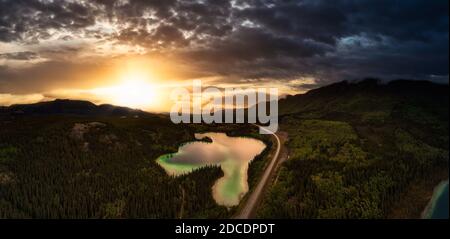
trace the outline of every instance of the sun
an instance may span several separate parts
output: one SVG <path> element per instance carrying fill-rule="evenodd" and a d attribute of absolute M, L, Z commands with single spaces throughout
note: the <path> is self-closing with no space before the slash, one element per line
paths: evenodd
<path fill-rule="evenodd" d="M 115 84 L 111 86 L 99 88 L 94 89 L 93 92 L 101 97 L 110 103 L 115 105 L 128 107 L 138 109 L 148 109 L 153 107 L 158 104 L 157 89 L 157 85 L 151 83 L 151 79 L 149 79 L 148 75 L 138 71 L 134 72 L 128 72 L 122 76 L 121 76 L 119 81 Z"/>
<path fill-rule="evenodd" d="M 132 78 L 126 80 L 122 83 L 114 87 L 115 94 L 112 96 L 114 104 L 124 106 L 135 108 L 147 108 L 151 106 L 155 103 L 156 99 L 155 86 L 141 79 L 137 78 Z"/>

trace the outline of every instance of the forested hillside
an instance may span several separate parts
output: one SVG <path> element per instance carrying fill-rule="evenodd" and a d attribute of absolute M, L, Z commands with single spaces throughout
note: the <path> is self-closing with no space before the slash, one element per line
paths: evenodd
<path fill-rule="evenodd" d="M 274 184 L 270 189 L 259 211 L 258 217 L 269 218 L 354 218 L 419 217 L 421 211 L 425 206 L 434 187 L 439 181 L 448 177 L 449 144 L 448 113 L 448 85 L 439 85 L 428 82 L 396 81 L 386 84 L 380 84 L 374 79 L 356 83 L 342 82 L 311 91 L 304 95 L 292 96 L 280 102 L 281 120 L 281 130 L 289 133 L 288 147 L 290 152 L 290 159 L 283 164 Z"/>
<path fill-rule="evenodd" d="M 165 116 L 109 105 L 97 106 L 89 102 L 60 100 L 52 102 L 0 108 L 0 218 L 225 218 L 235 214 L 236 207 L 229 210 L 216 204 L 212 197 L 211 187 L 223 172 L 217 167 L 205 168 L 185 176 L 174 178 L 169 176 L 154 160 L 160 155 L 176 151 L 181 143 L 194 140 L 194 133 L 206 131 L 225 132 L 232 136 L 249 136 L 259 138 L 271 146 L 270 136 L 258 135 L 256 128 L 245 125 L 175 125 Z M 388 84 L 379 84 L 375 79 L 357 83 L 343 82 L 313 90 L 303 95 L 292 96 L 280 101 L 280 130 L 288 132 L 289 159 L 283 163 L 257 211 L 257 216 L 263 218 L 417 218 L 425 206 L 435 184 L 448 177 L 449 144 L 448 113 L 448 86 L 416 81 L 395 81 Z M 263 154 L 250 164 L 249 179 L 250 188 L 255 185 L 267 162 Z"/>
<path fill-rule="evenodd" d="M 211 188 L 214 182 L 222 175 L 222 171 L 216 167 L 202 169 L 185 176 L 174 178 L 170 177 L 155 161 L 158 156 L 170 152 L 176 152 L 181 143 L 194 140 L 194 132 L 211 130 L 211 126 L 189 125 L 175 125 L 166 116 L 156 115 L 114 106 L 96 106 L 88 102 L 72 101 L 56 101 L 51 102 L 3 108 L 0 114 L 0 218 L 188 218 L 216 218 L 229 217 L 233 212 L 216 204 L 212 197 Z M 213 126 L 214 130 L 245 135 L 255 134 L 256 128 L 232 125 Z"/>

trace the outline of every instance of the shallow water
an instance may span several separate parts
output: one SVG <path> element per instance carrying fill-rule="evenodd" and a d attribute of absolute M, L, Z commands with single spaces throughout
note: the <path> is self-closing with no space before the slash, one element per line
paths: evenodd
<path fill-rule="evenodd" d="M 449 181 L 446 181 L 446 182 L 438 186 L 438 187 L 433 195 L 433 196 L 430 203 L 432 203 L 430 210 L 429 208 L 430 211 L 426 213 L 425 217 L 431 219 L 448 219 L 449 217 Z"/>
<path fill-rule="evenodd" d="M 178 153 L 163 155 L 156 160 L 165 170 L 170 175 L 178 176 L 189 173 L 196 169 L 209 165 L 219 165 L 224 173 L 223 177 L 217 180 L 212 188 L 213 197 L 217 203 L 228 207 L 238 205 L 240 200 L 248 191 L 247 173 L 249 163 L 265 149 L 266 145 L 261 141 L 252 138 L 234 137 L 230 137 L 223 133 L 204 133 L 195 135 L 196 139 L 210 138 L 212 143 L 197 141 L 182 145 L 177 152 Z"/>

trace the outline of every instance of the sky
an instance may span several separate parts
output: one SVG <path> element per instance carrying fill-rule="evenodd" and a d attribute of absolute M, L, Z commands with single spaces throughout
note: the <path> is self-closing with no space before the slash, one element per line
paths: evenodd
<path fill-rule="evenodd" d="M 449 0 L 245 0 L 6 0 L 0 0 L 0 105 L 27 103 L 58 98 L 86 99 L 98 103 L 111 103 L 128 106 L 138 106 L 139 97 L 146 94 L 145 89 L 150 89 L 154 99 L 168 97 L 159 94 L 174 86 L 188 84 L 194 79 L 200 79 L 207 85 L 222 87 L 278 87 L 281 94 L 295 94 L 335 82 L 373 77 L 389 80 L 402 78 L 428 80 L 449 84 Z M 148 109 L 162 110 L 166 107 L 161 101 L 145 105 Z M 123 91 L 127 88 L 132 95 Z"/>

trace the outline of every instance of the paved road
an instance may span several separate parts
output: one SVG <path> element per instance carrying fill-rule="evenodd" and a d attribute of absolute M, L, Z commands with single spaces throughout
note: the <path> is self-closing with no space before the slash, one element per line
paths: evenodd
<path fill-rule="evenodd" d="M 244 206 L 235 218 L 240 219 L 246 219 L 250 218 L 251 214 L 254 210 L 258 201 L 263 194 L 263 190 L 268 181 L 271 174 L 277 164 L 277 160 L 279 156 L 281 147 L 281 142 L 278 136 L 273 132 L 263 127 L 256 125 L 265 131 L 271 134 L 276 139 L 277 143 L 277 148 L 273 157 L 269 165 L 266 169 L 255 189 L 254 189 L 249 197 L 246 201 Z"/>

